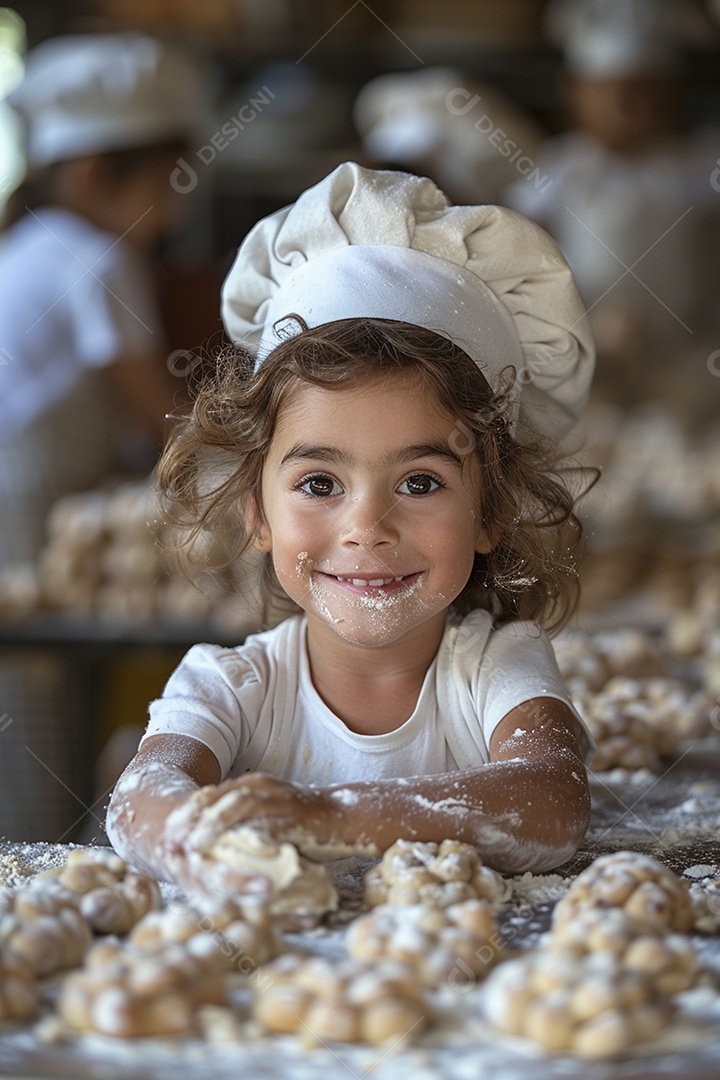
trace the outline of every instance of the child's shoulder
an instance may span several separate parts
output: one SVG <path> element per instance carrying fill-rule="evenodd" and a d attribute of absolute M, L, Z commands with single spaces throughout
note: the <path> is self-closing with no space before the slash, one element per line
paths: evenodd
<path fill-rule="evenodd" d="M 489 636 L 498 634 L 513 637 L 533 637 L 546 634 L 541 625 L 535 621 L 522 619 L 511 619 L 498 622 L 491 612 L 483 608 L 475 608 L 464 614 L 452 609 L 449 614 L 447 625 L 448 629 L 455 627 L 460 631 L 473 631 L 480 632 Z"/>
<path fill-rule="evenodd" d="M 294 615 L 270 629 L 250 633 L 239 645 L 227 646 L 203 642 L 192 646 L 186 654 L 181 664 L 185 671 L 193 670 L 197 672 L 213 670 L 236 682 L 255 677 L 261 677 L 271 669 L 288 663 L 295 654 L 299 655 L 304 645 L 304 616 Z"/>
<path fill-rule="evenodd" d="M 477 608 L 464 615 L 455 612 L 449 617 L 445 637 L 446 647 L 455 659 L 464 655 L 470 655 L 475 658 L 485 653 L 512 652 L 518 648 L 547 653 L 552 647 L 546 632 L 538 623 L 528 620 L 512 620 L 497 624 L 491 613 L 484 609 Z"/>

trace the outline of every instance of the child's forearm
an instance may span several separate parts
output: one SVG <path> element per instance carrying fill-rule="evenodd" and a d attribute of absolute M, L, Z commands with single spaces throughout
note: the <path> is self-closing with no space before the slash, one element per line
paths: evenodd
<path fill-rule="evenodd" d="M 322 839 L 387 849 L 397 838 L 436 842 L 449 837 L 475 845 L 488 865 L 505 872 L 542 871 L 559 865 L 572 856 L 588 827 L 590 804 L 586 775 L 580 763 L 532 761 L 496 762 L 465 772 L 337 786 L 320 790 L 316 804 L 308 809 L 306 825 Z"/>
<path fill-rule="evenodd" d="M 198 789 L 198 785 L 179 765 L 158 761 L 145 761 L 131 766 L 121 777 L 112 794 L 106 817 L 106 833 L 114 849 L 132 865 L 158 878 L 165 879 L 171 876 L 168 869 L 165 842 L 165 830 L 169 815 Z"/>

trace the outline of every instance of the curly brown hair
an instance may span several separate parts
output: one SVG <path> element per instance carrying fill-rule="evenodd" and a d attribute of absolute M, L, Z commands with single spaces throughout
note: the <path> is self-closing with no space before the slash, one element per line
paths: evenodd
<path fill-rule="evenodd" d="M 518 618 L 535 619 L 551 631 L 562 626 L 577 605 L 579 585 L 575 559 L 582 539 L 582 526 L 574 511 L 576 499 L 589 484 L 572 483 L 572 477 L 583 479 L 590 471 L 562 461 L 558 447 L 538 438 L 520 440 L 513 431 L 511 390 L 515 372 L 511 369 L 502 374 L 503 385 L 493 391 L 479 367 L 456 344 L 429 329 L 390 320 L 352 318 L 308 329 L 299 317 L 292 317 L 295 332 L 281 341 L 256 370 L 253 355 L 237 346 L 222 350 L 197 384 L 192 412 L 179 419 L 159 463 L 157 476 L 166 518 L 181 536 L 177 545 L 191 560 L 195 549 L 207 570 L 208 545 L 196 543 L 204 536 L 213 536 L 213 569 L 230 566 L 253 544 L 253 527 L 242 512 L 251 496 L 262 513 L 261 477 L 279 414 L 288 393 L 303 383 L 330 389 L 351 389 L 375 378 L 409 372 L 456 420 L 455 452 L 462 456 L 474 454 L 482 467 L 483 484 L 482 517 L 496 542 L 490 554 L 476 554 L 470 579 L 452 606 L 462 614 L 480 606 L 490 611 L 498 623 Z M 266 581 L 275 600 L 280 589 L 267 557 Z"/>

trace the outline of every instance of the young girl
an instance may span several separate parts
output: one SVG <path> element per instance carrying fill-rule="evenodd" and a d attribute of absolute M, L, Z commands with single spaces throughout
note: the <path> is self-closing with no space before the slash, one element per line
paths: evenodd
<path fill-rule="evenodd" d="M 537 622 L 560 624 L 572 607 L 576 585 L 572 556 L 580 531 L 569 492 L 544 459 L 542 433 L 566 430 L 582 407 L 594 363 L 585 318 L 565 263 L 546 233 L 517 215 L 497 207 L 452 207 L 430 180 L 345 163 L 285 210 L 259 223 L 245 240 L 224 287 L 224 318 L 232 339 L 252 345 L 256 363 L 241 349 L 199 391 L 192 415 L 182 420 L 160 464 L 160 484 L 193 538 L 222 538 L 228 560 L 253 546 L 267 555 L 269 574 L 299 612 L 234 649 L 201 644 L 192 648 L 155 704 L 138 754 L 115 788 L 108 814 L 108 835 L 120 853 L 159 876 L 202 890 L 241 888 L 242 882 L 214 864 L 207 851 L 220 831 L 254 820 L 316 853 L 319 847 L 380 853 L 400 837 L 430 842 L 452 837 L 475 844 L 490 865 L 508 872 L 549 869 L 573 854 L 588 824 L 589 800 L 583 756 L 589 741 L 561 682 L 549 641 Z"/>

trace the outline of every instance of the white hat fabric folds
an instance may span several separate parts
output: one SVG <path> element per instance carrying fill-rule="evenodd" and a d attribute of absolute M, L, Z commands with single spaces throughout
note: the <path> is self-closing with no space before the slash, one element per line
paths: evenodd
<path fill-rule="evenodd" d="M 27 128 L 27 154 L 30 165 L 42 166 L 86 154 L 141 145 L 173 138 L 189 138 L 202 118 L 201 68 L 190 57 L 142 33 L 66 35 L 42 42 L 29 53 L 25 78 L 6 100 L 24 118 Z"/>
<path fill-rule="evenodd" d="M 246 237 L 223 286 L 222 311 L 230 339 L 255 349 L 261 359 L 281 340 L 275 322 L 295 313 L 312 327 L 352 316 L 394 319 L 428 327 L 458 343 L 483 369 L 492 387 L 498 385 L 500 373 L 511 364 L 517 371 L 515 390 L 524 420 L 535 430 L 558 438 L 574 424 L 584 407 L 594 366 L 594 351 L 588 319 L 566 263 L 556 245 L 542 229 L 514 212 L 497 206 L 450 206 L 444 194 L 429 180 L 398 172 L 373 171 L 348 161 L 300 196 L 296 203 L 259 222 Z"/>

